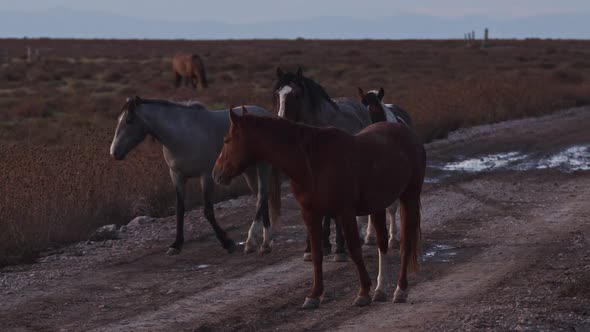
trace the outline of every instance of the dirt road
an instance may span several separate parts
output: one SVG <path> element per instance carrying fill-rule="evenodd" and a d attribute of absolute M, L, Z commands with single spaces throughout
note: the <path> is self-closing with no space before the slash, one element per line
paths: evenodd
<path fill-rule="evenodd" d="M 301 260 L 305 230 L 299 218 L 297 205 L 285 190 L 282 225 L 271 254 L 227 254 L 221 249 L 198 210 L 188 213 L 187 245 L 181 256 L 167 257 L 165 251 L 174 234 L 174 218 L 138 220 L 129 225 L 119 240 L 81 243 L 47 253 L 35 264 L 8 267 L 0 270 L 0 331 L 96 331 L 325 330 L 551 330 L 590 331 L 590 147 L 590 108 L 579 108 L 540 118 L 515 121 L 454 132 L 449 138 L 427 145 L 430 163 L 423 201 L 423 258 L 421 271 L 411 275 L 409 300 L 406 304 L 376 303 L 364 308 L 351 307 L 358 285 L 356 271 L 351 263 L 324 262 L 326 295 L 319 311 L 298 310 L 311 283 L 311 264 Z M 244 240 L 255 206 L 251 196 L 217 204 L 218 219 L 235 239 Z M 365 261 L 372 277 L 377 277 L 377 248 L 364 246 Z M 397 278 L 399 258 L 395 257 L 395 274 Z"/>

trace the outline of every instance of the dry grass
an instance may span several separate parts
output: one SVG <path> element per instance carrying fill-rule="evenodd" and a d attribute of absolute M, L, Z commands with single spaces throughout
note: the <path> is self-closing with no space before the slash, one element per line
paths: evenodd
<path fill-rule="evenodd" d="M 300 64 L 334 96 L 356 96 L 356 86 L 368 89 L 384 86 L 387 101 L 399 104 L 411 113 L 420 136 L 427 141 L 445 136 L 449 131 L 460 127 L 540 114 L 590 102 L 590 61 L 590 42 L 572 41 L 496 41 L 490 49 L 482 50 L 465 48 L 460 41 L 178 41 L 0 40 L 0 47 L 8 56 L 8 61 L 0 65 L 0 192 L 0 264 L 34 256 L 35 252 L 50 245 L 84 238 L 92 228 L 109 223 L 124 223 L 137 214 L 165 215 L 173 212 L 174 197 L 159 145 L 147 141 L 124 162 L 111 161 L 108 149 L 115 125 L 115 119 L 126 96 L 135 95 L 183 100 L 198 99 L 214 109 L 244 103 L 273 107 L 272 90 L 276 65 L 291 69 Z M 198 52 L 204 58 L 211 87 L 207 90 L 174 89 L 169 58 L 178 51 Z M 23 57 L 27 46 L 41 49 L 42 62 L 27 64 Z"/>

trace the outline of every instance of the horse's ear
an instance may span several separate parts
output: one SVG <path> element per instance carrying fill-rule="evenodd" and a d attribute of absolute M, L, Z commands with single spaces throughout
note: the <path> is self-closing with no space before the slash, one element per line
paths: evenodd
<path fill-rule="evenodd" d="M 361 89 L 363 88 L 358 87 L 358 93 L 361 100 L 363 99 L 365 95 L 363 90 Z"/>
<path fill-rule="evenodd" d="M 243 105 L 241 106 L 242 110 L 242 115 L 247 115 L 248 113 L 248 112 L 245 106 Z"/>
<path fill-rule="evenodd" d="M 381 87 L 378 92 L 378 95 L 377 95 L 380 100 L 382 100 L 384 96 L 384 89 Z"/>
<path fill-rule="evenodd" d="M 283 70 L 279 67 L 277 67 L 276 70 L 276 74 L 278 79 L 281 80 L 284 75 L 284 74 Z"/>
<path fill-rule="evenodd" d="M 229 112 L 230 123 L 235 125 L 239 120 L 239 116 L 233 111 L 234 107 L 230 105 Z"/>
<path fill-rule="evenodd" d="M 301 67 L 302 66 L 298 66 L 297 73 L 296 72 L 298 79 L 302 79 L 303 77 L 303 71 Z"/>

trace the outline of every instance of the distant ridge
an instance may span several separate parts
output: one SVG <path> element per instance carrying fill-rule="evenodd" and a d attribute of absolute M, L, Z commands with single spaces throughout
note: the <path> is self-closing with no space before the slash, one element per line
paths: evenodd
<path fill-rule="evenodd" d="M 231 39 L 276 38 L 357 39 L 437 39 L 462 38 L 465 32 L 475 30 L 479 39 L 484 28 L 489 26 L 491 38 L 531 38 L 590 39 L 590 13 L 544 15 L 522 18 L 500 19 L 478 16 L 468 16 L 459 18 L 447 19 L 423 15 L 398 15 L 370 20 L 345 17 L 329 17 L 273 22 L 235 24 L 216 21 L 174 22 L 131 18 L 123 16 L 90 11 L 77 11 L 66 9 L 53 9 L 37 12 L 9 11 L 0 11 L 0 38 L 41 37 L 63 38 L 174 39 Z"/>

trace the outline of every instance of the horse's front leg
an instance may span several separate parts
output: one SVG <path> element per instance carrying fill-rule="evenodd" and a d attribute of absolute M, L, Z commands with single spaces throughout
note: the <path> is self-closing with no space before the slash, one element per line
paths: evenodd
<path fill-rule="evenodd" d="M 356 299 L 355 299 L 354 304 L 358 306 L 365 306 L 371 303 L 370 293 L 371 281 L 363 260 L 360 239 L 358 231 L 357 224 L 354 212 L 350 212 L 342 215 L 337 218 L 337 222 L 341 223 L 344 234 L 346 243 L 348 247 L 349 253 L 352 260 L 355 264 L 357 268 L 361 286 Z"/>
<path fill-rule="evenodd" d="M 176 193 L 176 217 L 177 221 L 176 232 L 176 237 L 174 243 L 171 244 L 167 252 L 167 255 L 179 255 L 183 247 L 184 239 L 183 226 L 184 222 L 185 204 L 185 190 L 186 178 L 180 174 L 170 169 L 170 174 Z"/>
<path fill-rule="evenodd" d="M 214 185 L 213 180 L 210 172 L 202 175 L 201 180 L 203 199 L 204 213 L 205 217 L 212 227 L 218 240 L 219 240 L 223 248 L 227 250 L 230 253 L 235 250 L 235 245 L 234 241 L 229 238 L 226 233 L 218 224 L 216 220 L 214 212 L 213 199 L 213 195 Z"/>
<path fill-rule="evenodd" d="M 303 305 L 302 304 L 302 309 L 315 309 L 319 307 L 324 290 L 323 281 L 323 271 L 322 266 L 323 260 L 322 247 L 322 215 L 320 215 L 304 209 L 302 212 L 302 216 L 307 230 L 309 241 L 311 245 L 311 254 L 313 265 L 313 283 L 311 291 L 307 296 Z"/>

